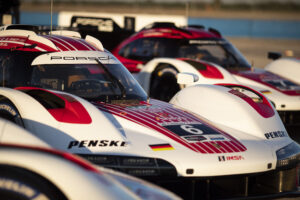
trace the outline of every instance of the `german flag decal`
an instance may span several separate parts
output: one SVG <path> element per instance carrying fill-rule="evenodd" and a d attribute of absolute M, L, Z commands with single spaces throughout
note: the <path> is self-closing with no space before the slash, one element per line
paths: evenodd
<path fill-rule="evenodd" d="M 171 150 L 175 149 L 170 145 L 171 144 L 166 143 L 165 144 L 161 144 L 149 145 L 152 150 L 155 151 Z"/>

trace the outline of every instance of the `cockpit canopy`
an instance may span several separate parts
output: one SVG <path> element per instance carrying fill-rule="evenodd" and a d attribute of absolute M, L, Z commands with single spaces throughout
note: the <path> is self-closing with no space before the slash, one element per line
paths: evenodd
<path fill-rule="evenodd" d="M 62 52 L 49 53 L 40 55 L 32 52 L 16 52 L 2 53 L 0 57 L 1 66 L 0 71 L 1 79 L 1 85 L 5 87 L 33 86 L 42 88 L 68 92 L 86 99 L 106 102 L 116 100 L 133 100 L 146 101 L 147 97 L 146 93 L 123 65 L 112 55 L 108 52 L 90 51 Z"/>

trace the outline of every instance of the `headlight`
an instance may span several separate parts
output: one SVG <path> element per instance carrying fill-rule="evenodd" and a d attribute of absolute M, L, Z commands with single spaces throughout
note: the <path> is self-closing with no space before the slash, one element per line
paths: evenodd
<path fill-rule="evenodd" d="M 129 156 L 104 155 L 82 154 L 77 154 L 84 158 L 97 165 L 105 167 L 114 169 L 131 175 L 136 176 L 177 176 L 177 172 L 175 167 L 170 163 L 162 159 L 156 158 Z"/>
<path fill-rule="evenodd" d="M 292 143 L 276 151 L 277 161 L 277 168 L 284 167 L 289 167 L 289 166 L 298 164 L 300 160 L 300 145 L 295 142 L 292 142 Z"/>

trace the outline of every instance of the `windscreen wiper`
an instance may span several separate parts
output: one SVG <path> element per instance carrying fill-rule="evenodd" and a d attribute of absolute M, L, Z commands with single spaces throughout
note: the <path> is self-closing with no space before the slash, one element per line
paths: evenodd
<path fill-rule="evenodd" d="M 106 73 L 112 82 L 115 87 L 115 84 L 117 84 L 117 86 L 118 86 L 120 90 L 122 95 L 121 94 L 122 99 L 126 97 L 126 92 L 125 88 L 121 82 L 111 73 L 103 63 L 101 63 L 99 59 L 95 59 L 96 61 L 99 65 Z"/>
<path fill-rule="evenodd" d="M 234 61 L 234 63 L 230 63 L 232 64 L 228 63 L 227 66 L 228 67 L 239 68 L 239 62 L 237 58 L 236 58 L 234 54 L 225 48 L 224 49 L 226 53 L 226 54 L 230 56 L 229 59 L 231 57 Z"/>
<path fill-rule="evenodd" d="M 9 49 L 12 51 L 19 49 L 27 49 L 25 48 L 32 49 L 33 49 L 38 45 L 36 43 L 29 45 L 25 45 L 25 44 L 22 46 L 15 46 Z"/>

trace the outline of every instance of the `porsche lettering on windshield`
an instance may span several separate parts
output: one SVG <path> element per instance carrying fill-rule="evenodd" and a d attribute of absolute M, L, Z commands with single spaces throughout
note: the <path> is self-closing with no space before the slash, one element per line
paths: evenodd
<path fill-rule="evenodd" d="M 109 60 L 114 58 L 109 56 L 93 57 L 85 57 L 81 56 L 83 57 L 73 56 L 52 56 L 51 55 L 50 60 L 97 60 L 95 59 L 102 60 Z"/>

